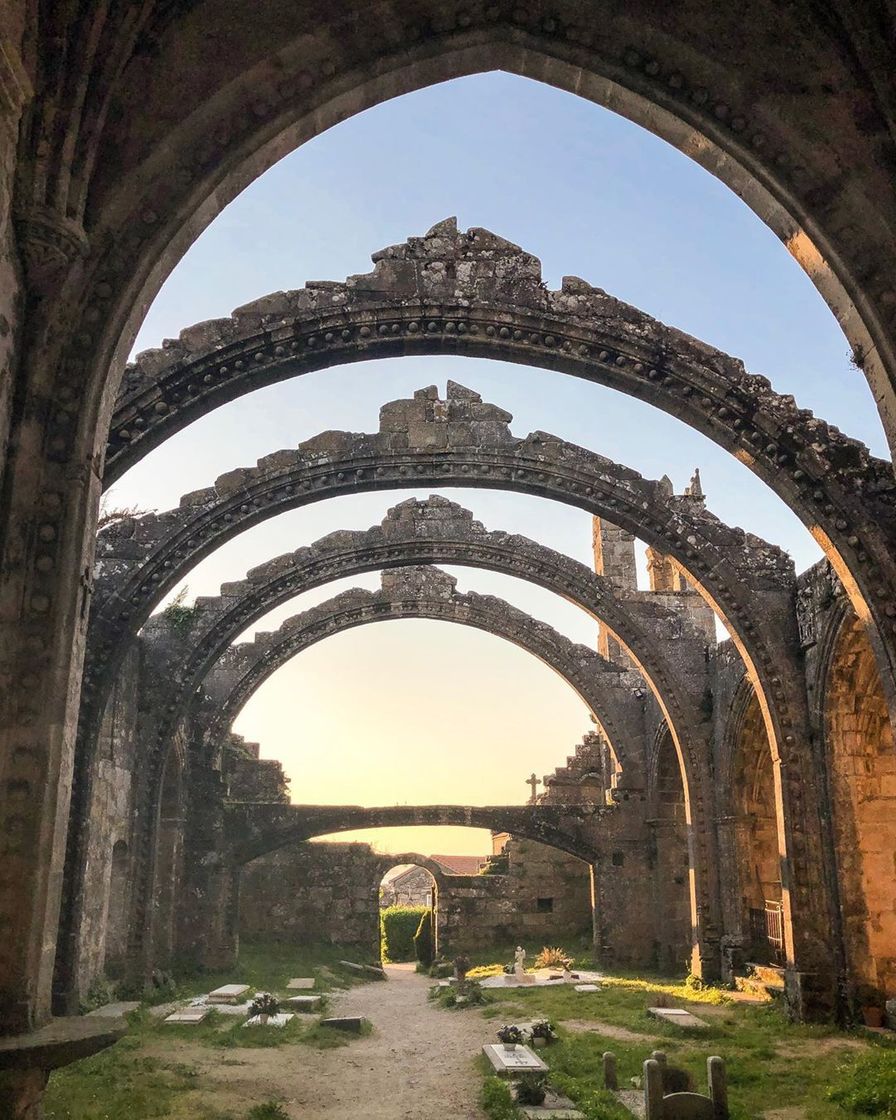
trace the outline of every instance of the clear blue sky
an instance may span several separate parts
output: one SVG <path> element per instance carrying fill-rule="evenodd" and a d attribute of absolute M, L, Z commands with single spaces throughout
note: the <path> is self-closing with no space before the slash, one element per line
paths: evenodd
<path fill-rule="evenodd" d="M 749 369 L 883 455 L 886 443 L 865 381 L 849 364 L 847 342 L 820 296 L 774 235 L 724 186 L 677 151 L 638 127 L 577 97 L 508 75 L 492 74 L 452 82 L 390 102 L 341 124 L 283 160 L 236 199 L 198 240 L 171 276 L 147 315 L 136 349 L 154 346 L 193 322 L 219 316 L 268 292 L 369 270 L 369 254 L 456 214 L 461 227 L 486 226 L 540 256 L 549 286 L 574 273 L 649 313 L 743 359 Z M 327 641 L 280 671 L 247 706 L 236 727 L 288 766 L 296 800 L 371 802 L 370 790 L 389 801 L 432 800 L 521 800 L 528 771 L 544 773 L 560 763 L 589 722 L 580 702 L 548 670 L 497 639 L 436 623 L 392 623 Z M 166 443 L 118 483 L 111 502 L 164 509 L 217 475 L 328 428 L 374 431 L 380 404 L 451 376 L 513 412 L 518 435 L 539 427 L 633 466 L 649 478 L 669 474 L 679 490 L 699 465 L 712 511 L 788 549 L 801 569 L 819 557 L 804 528 L 761 482 L 705 438 L 643 403 L 561 374 L 479 360 L 445 357 L 364 363 L 314 374 L 254 394 L 216 412 Z M 405 493 L 340 499 L 275 519 L 233 541 L 190 573 L 190 596 L 210 593 L 251 566 L 339 527 L 368 527 Z M 498 493 L 446 491 L 491 527 L 523 532 L 587 562 L 590 548 L 589 518 L 558 504 Z M 520 581 L 457 569 L 462 585 L 498 594 L 591 644 L 595 627 L 579 611 Z M 403 834 L 388 845 L 448 851 L 448 837 Z M 263 629 L 339 589 L 336 585 L 274 612 Z M 451 848 L 475 852 L 484 838 L 461 833 Z M 452 782 L 420 759 L 451 758 Z M 363 767 L 391 776 L 384 791 Z M 471 766 L 477 769 L 476 796 L 469 795 Z"/>

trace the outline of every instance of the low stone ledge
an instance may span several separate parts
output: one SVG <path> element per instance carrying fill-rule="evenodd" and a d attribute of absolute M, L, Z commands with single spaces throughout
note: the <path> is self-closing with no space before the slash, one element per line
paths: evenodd
<path fill-rule="evenodd" d="M 53 1070 L 90 1056 L 110 1046 L 123 1037 L 127 1030 L 125 1019 L 104 1019 L 85 1016 L 57 1018 L 38 1030 L 24 1034 L 0 1038 L 0 1071 Z"/>

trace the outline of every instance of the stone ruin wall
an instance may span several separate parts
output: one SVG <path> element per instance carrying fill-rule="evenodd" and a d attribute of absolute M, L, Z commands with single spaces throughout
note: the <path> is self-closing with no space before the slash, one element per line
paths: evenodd
<path fill-rule="evenodd" d="M 801 643 L 805 652 L 811 713 L 817 741 L 823 745 L 822 763 L 827 779 L 831 856 L 837 881 L 837 917 L 850 961 L 846 993 L 855 1007 L 896 997 L 896 896 L 894 892 L 896 837 L 896 743 L 876 660 L 864 632 L 845 600 L 842 588 L 826 562 L 821 562 L 799 577 L 798 610 Z"/>
<path fill-rule="evenodd" d="M 382 875 L 382 859 L 368 845 L 360 843 L 304 843 L 287 846 L 251 861 L 242 868 L 240 880 L 239 932 L 242 939 L 284 941 L 297 944 L 326 943 L 345 946 L 363 952 L 365 961 L 379 959 L 379 886 Z"/>
<path fill-rule="evenodd" d="M 3 25 L 0 29 L 0 56 L 3 60 L 0 105 L 0 465 L 6 461 L 12 388 L 14 381 L 16 352 L 22 313 L 23 291 L 20 259 L 14 234 L 12 201 L 15 177 L 19 115 L 30 86 L 19 52 L 19 45 L 25 30 L 24 12 L 14 14 L 5 7 Z"/>
<path fill-rule="evenodd" d="M 136 801 L 135 785 L 139 769 L 138 702 L 141 647 L 136 642 L 127 654 L 106 709 L 94 765 L 94 781 L 89 815 L 82 825 L 87 834 L 85 891 L 86 897 L 78 960 L 78 988 L 83 998 L 98 977 L 117 974 L 124 969 L 127 952 L 127 929 L 114 922 L 107 929 L 109 914 L 123 916 L 125 927 L 130 901 L 130 887 L 135 856 L 133 829 Z"/>
<path fill-rule="evenodd" d="M 824 690 L 825 676 L 839 647 L 829 631 L 849 616 L 838 585 L 824 563 L 803 574 L 799 583 L 800 633 L 817 739 L 831 780 L 834 820 L 838 822 L 841 849 L 837 867 L 841 883 L 841 921 L 851 956 L 854 983 L 890 992 L 896 973 L 890 864 L 885 861 L 894 844 L 896 761 L 885 723 L 863 708 L 839 719 L 834 737 L 823 699 L 840 704 L 843 688 L 862 670 L 860 650 L 846 651 L 852 677 L 839 690 Z M 86 919 L 79 947 L 78 986 L 83 998 L 96 978 L 118 972 L 129 947 L 120 925 L 136 919 L 127 913 L 146 834 L 144 742 L 153 736 L 154 700 L 138 712 L 139 678 L 143 646 L 139 638 L 125 662 L 107 712 L 94 770 L 96 779 L 89 817 Z M 580 803 L 614 798 L 616 811 L 601 818 L 602 860 L 595 867 L 596 947 L 602 960 L 616 966 L 648 966 L 657 963 L 685 968 L 665 907 L 687 907 L 687 882 L 660 854 L 666 824 L 653 816 L 650 788 L 608 789 L 606 773 L 599 791 L 582 784 L 575 767 L 559 767 L 546 798 Z M 562 941 L 589 926 L 591 918 L 589 875 L 585 867 L 579 880 L 567 873 L 574 860 L 520 839 L 507 876 L 457 877 L 449 894 L 443 891 L 442 938 L 449 951 L 475 949 L 503 941 Z M 270 913 L 275 913 L 285 936 L 315 936 L 326 914 L 342 913 L 345 944 L 378 944 L 376 899 L 381 873 L 366 881 L 373 854 L 359 855 L 354 845 L 314 845 L 314 860 L 307 856 L 291 867 L 290 849 L 255 861 L 243 873 L 242 933 L 244 936 L 270 935 Z M 724 777 L 731 770 L 730 722 L 744 668 L 729 642 L 722 642 L 710 654 L 706 687 L 712 701 L 712 766 L 717 778 L 713 811 L 719 823 L 719 912 L 715 934 L 721 945 L 747 950 L 738 840 L 725 835 L 726 814 L 730 816 Z M 192 880 L 190 866 L 199 866 L 214 843 L 213 804 L 227 793 L 216 759 L 200 764 L 187 747 L 189 737 L 183 725 L 177 734 L 188 768 L 184 878 L 172 887 L 183 898 L 173 936 L 180 946 L 201 947 L 205 930 L 196 922 L 192 899 L 205 888 Z M 278 764 L 253 758 L 252 744 L 227 753 L 229 795 L 258 801 L 278 800 L 284 793 Z M 158 941 L 156 896 L 152 890 L 143 923 L 143 957 L 125 962 L 132 971 L 173 959 Z M 863 750 L 873 752 L 877 776 L 860 788 L 843 768 L 852 765 L 854 774 Z M 644 740 L 649 744 L 662 723 L 652 695 L 644 698 Z M 290 898 L 268 894 L 264 877 L 256 868 L 271 862 L 275 880 L 291 881 Z M 324 848 L 349 852 L 335 871 L 326 871 Z M 326 878 L 357 883 L 340 899 Z M 554 898 L 553 914 L 538 913 L 537 898 Z M 207 828 L 206 848 L 191 839 L 190 830 Z M 858 909 L 842 901 L 867 895 L 870 904 Z M 313 885 L 301 888 L 303 867 Z"/>
<path fill-rule="evenodd" d="M 371 959 L 379 958 L 379 887 L 383 876 L 394 864 L 394 858 L 377 854 L 367 845 L 358 843 L 308 842 L 291 845 L 247 863 L 241 873 L 239 934 L 245 939 L 287 941 L 302 944 L 321 942 L 359 948 Z M 446 875 L 440 879 L 437 902 L 440 951 L 451 955 L 519 942 L 571 946 L 572 935 L 590 944 L 591 912 L 588 866 L 573 857 L 530 840 L 511 841 L 508 873 L 495 875 Z M 552 898 L 553 913 L 538 911 L 538 898 Z"/>

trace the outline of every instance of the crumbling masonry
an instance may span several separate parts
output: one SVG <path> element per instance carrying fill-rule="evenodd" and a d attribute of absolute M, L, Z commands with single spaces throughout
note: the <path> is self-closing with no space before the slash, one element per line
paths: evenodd
<path fill-rule="evenodd" d="M 137 976 L 179 954 L 225 962 L 237 945 L 240 881 L 251 890 L 253 861 L 327 874 L 301 862 L 315 807 L 287 806 L 275 767 L 235 747 L 228 723 L 266 668 L 343 626 L 419 611 L 496 630 L 562 670 L 592 710 L 597 728 L 550 779 L 537 804 L 519 813 L 498 805 L 484 824 L 514 832 L 504 882 L 442 885 L 446 945 L 488 913 L 497 930 L 509 900 L 533 922 L 524 868 L 542 883 L 584 868 L 597 956 L 727 975 L 761 954 L 780 962 L 795 1014 L 820 1017 L 896 995 L 896 917 L 892 895 L 896 786 L 896 487 L 892 469 L 738 363 L 572 277 L 547 291 L 537 259 L 492 233 L 447 222 L 375 255 L 372 273 L 266 297 L 123 365 L 144 308 L 188 244 L 238 190 L 285 152 L 341 118 L 430 82 L 496 68 L 537 78 L 623 112 L 689 153 L 726 181 L 777 232 L 838 316 L 896 447 L 896 222 L 892 18 L 844 0 L 831 6 L 753 4 L 748 30 L 733 5 L 681 6 L 666 12 L 636 0 L 609 20 L 577 3 L 439 2 L 264 6 L 86 0 L 73 27 L 68 6 L 7 0 L 0 11 L 0 540 L 0 740 L 0 1112 L 36 1118 L 48 1070 L 109 1043 L 112 1033 L 66 1014 L 100 972 Z M 351 360 L 434 353 L 497 357 L 604 383 L 674 414 L 738 457 L 782 497 L 821 543 L 826 560 L 798 577 L 781 551 L 709 515 L 697 480 L 686 494 L 540 432 L 514 437 L 506 413 L 458 386 L 386 405 L 377 434 L 331 433 L 221 478 L 171 512 L 94 531 L 100 490 L 190 420 L 261 385 Z M 338 535 L 264 567 L 174 620 L 147 621 L 165 591 L 210 550 L 264 518 L 331 495 L 414 486 L 433 490 L 429 503 L 402 505 L 369 533 Z M 456 485 L 515 490 L 569 503 L 595 518 L 597 574 L 476 522 L 434 492 Z M 428 565 L 465 562 L 525 576 L 566 595 L 601 621 L 597 650 L 582 653 L 487 597 L 462 596 Z M 232 639 L 276 603 L 341 575 L 388 568 L 381 593 L 359 593 L 240 654 Z M 649 544 L 651 591 L 633 586 L 632 538 Z M 731 640 L 716 644 L 710 609 L 725 623 Z M 177 682 L 169 691 L 153 685 L 159 665 Z M 454 820 L 472 807 L 429 807 Z M 201 29 L 217 28 L 213 55 Z"/>

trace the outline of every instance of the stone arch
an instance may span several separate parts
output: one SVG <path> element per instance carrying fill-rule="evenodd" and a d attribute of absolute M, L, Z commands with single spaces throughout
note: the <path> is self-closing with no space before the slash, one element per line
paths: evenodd
<path fill-rule="evenodd" d="M 691 860 L 686 809 L 685 786 L 668 725 L 662 724 L 658 730 L 654 742 L 649 773 L 648 804 L 650 808 L 651 848 L 651 867 L 653 874 L 652 906 L 654 918 L 654 940 L 656 964 L 661 971 L 682 971 L 688 964 L 693 939 L 691 926 L 695 903 L 690 872 Z"/>
<path fill-rule="evenodd" d="M 418 866 L 424 869 L 429 873 L 437 887 L 444 886 L 445 872 L 440 865 L 429 857 L 415 852 L 406 852 L 393 855 L 391 854 L 383 859 L 383 865 L 390 864 L 383 870 L 383 874 L 393 867 L 405 864 Z"/>
<path fill-rule="evenodd" d="M 444 353 L 496 358 L 559 371 L 615 388 L 675 415 L 734 455 L 772 488 L 803 522 L 831 560 L 861 618 L 869 620 L 887 676 L 896 669 L 881 581 L 896 592 L 896 492 L 890 463 L 872 457 L 867 449 L 773 390 L 765 377 L 748 375 L 741 362 L 665 325 L 574 277 L 566 278 L 560 291 L 545 291 L 539 259 L 484 229 L 459 230 L 451 218 L 422 236 L 373 254 L 374 271 L 339 284 L 312 284 L 298 291 L 274 293 L 238 309 L 232 316 L 191 326 L 163 349 L 147 351 L 125 372 L 106 452 L 106 479 L 111 482 L 149 450 L 216 405 L 278 380 L 339 364 L 387 356 Z"/>
<path fill-rule="evenodd" d="M 431 894 L 431 927 L 433 939 L 434 957 L 440 956 L 440 947 L 444 939 L 443 918 L 444 907 L 440 905 L 440 897 L 445 887 L 444 874 L 434 860 L 420 854 L 407 852 L 397 855 L 390 855 L 382 860 L 379 868 L 380 884 L 387 873 L 394 868 L 405 864 L 422 869 L 428 874 L 432 883 Z M 401 904 L 400 900 L 395 903 Z"/>
<path fill-rule="evenodd" d="M 695 760 L 703 747 L 697 745 L 704 716 L 700 708 L 705 679 L 704 639 L 681 613 L 662 605 L 648 592 L 618 592 L 611 582 L 578 562 L 520 535 L 486 531 L 467 509 L 442 497 L 432 496 L 426 501 L 408 500 L 389 510 L 381 524 L 366 531 L 337 531 L 322 540 L 253 569 L 245 580 L 225 585 L 220 596 L 199 598 L 189 615 L 189 636 L 174 632 L 165 614 L 154 616 L 143 630 L 144 656 L 152 662 L 152 676 L 166 682 L 163 713 L 158 717 L 157 749 L 162 749 L 183 711 L 184 705 L 228 645 L 265 613 L 311 587 L 360 572 L 429 563 L 452 563 L 484 568 L 517 576 L 552 590 L 599 619 L 617 637 L 651 687 L 685 756 Z M 664 656 L 665 645 L 674 640 L 676 651 L 674 667 Z"/>
<path fill-rule="evenodd" d="M 415 567 L 384 571 L 381 590 L 373 593 L 354 588 L 287 620 L 272 634 L 256 634 L 253 641 L 230 646 L 206 676 L 198 693 L 202 698 L 192 720 L 193 729 L 209 747 L 223 740 L 231 724 L 252 694 L 273 672 L 310 645 L 344 630 L 374 622 L 413 618 L 429 618 L 470 626 L 502 637 L 537 657 L 561 676 L 577 692 L 603 730 L 630 783 L 637 787 L 643 764 L 637 730 L 642 721 L 642 700 L 633 694 L 630 682 L 641 678 L 617 668 L 588 647 L 574 643 L 548 625 L 534 619 L 497 597 L 457 592 L 455 579 L 436 568 Z"/>
<path fill-rule="evenodd" d="M 723 780 L 723 808 L 722 826 L 731 829 L 730 847 L 737 889 L 733 927 L 749 960 L 761 964 L 782 965 L 786 958 L 786 930 L 783 920 L 783 897 L 781 877 L 781 850 L 775 786 L 774 764 L 755 691 L 749 681 L 743 678 L 731 703 L 731 713 L 725 735 L 726 773 Z"/>
<path fill-rule="evenodd" d="M 116 645 L 145 618 L 152 603 L 174 583 L 181 572 L 238 531 L 278 511 L 336 494 L 407 486 L 408 482 L 510 489 L 554 498 L 608 518 L 670 556 L 727 622 L 759 695 L 773 750 L 781 762 L 781 796 L 787 824 L 806 838 L 801 856 L 793 856 L 794 880 L 785 886 L 785 900 L 801 886 L 797 867 L 802 858 L 816 860 L 817 809 L 804 794 L 799 760 L 808 749 L 805 687 L 797 651 L 792 564 L 782 552 L 741 530 L 730 529 L 703 510 L 702 498 L 672 495 L 667 482 L 649 482 L 636 473 L 539 431 L 519 440 L 509 432 L 509 414 L 450 382 L 447 400 L 440 401 L 434 388 L 418 391 L 413 400 L 391 402 L 381 409 L 380 433 L 367 437 L 332 431 L 307 442 L 297 451 L 279 452 L 260 461 L 258 467 L 222 475 L 214 488 L 185 496 L 178 510 L 122 523 L 100 533 L 98 551 L 100 566 L 92 645 L 101 658 L 109 658 Z M 689 792 L 689 813 L 702 816 L 706 771 Z M 818 891 L 811 891 L 800 905 L 811 911 L 822 905 Z M 703 847 L 713 841 L 699 829 L 695 841 Z M 799 926 L 799 938 L 809 938 L 811 922 Z M 85 705 L 92 703 L 90 678 L 85 683 Z M 827 928 L 827 916 L 818 915 L 819 928 Z M 799 946 L 799 955 L 817 951 Z"/>
<path fill-rule="evenodd" d="M 120 839 L 114 843 L 111 853 L 105 943 L 104 973 L 108 976 L 115 979 L 125 973 L 128 942 L 129 889 L 131 864 L 128 844 Z"/>
<path fill-rule="evenodd" d="M 759 51 L 745 45 L 740 12 L 717 5 L 710 23 L 688 9 L 658 18 L 647 6 L 631 7 L 621 18 L 583 24 L 580 5 L 556 0 L 547 11 L 503 3 L 454 7 L 431 1 L 412 10 L 337 7 L 309 33 L 304 10 L 247 22 L 239 9 L 145 7 L 136 18 L 100 2 L 85 11 L 76 40 L 66 34 L 64 11 L 42 11 L 32 42 L 41 72 L 59 78 L 38 83 L 19 148 L 21 164 L 16 190 L 17 237 L 27 276 L 28 348 L 19 365 L 14 456 L 6 471 L 6 591 L 10 609 L 3 673 L 14 684 L 2 718 L 12 783 L 33 783 L 32 803 L 3 810 L 29 836 L 59 830 L 66 803 L 56 788 L 72 748 L 92 544 L 91 528 L 98 488 L 93 466 L 100 461 L 114 378 L 102 385 L 128 348 L 138 313 L 186 245 L 240 187 L 290 148 L 353 111 L 433 81 L 497 67 L 563 86 L 649 124 L 723 176 L 768 220 L 828 296 L 874 386 L 888 431 L 892 431 L 892 184 L 889 177 L 892 110 L 885 36 L 869 35 L 861 16 L 848 4 L 831 13 L 797 5 L 783 17 L 771 4 L 753 13 L 754 24 L 777 29 Z M 10 1030 L 26 1030 L 49 1014 L 48 923 L 52 923 L 58 867 L 52 859 L 21 867 L 35 906 L 3 905 L 11 936 L 3 961 L 11 977 L 2 1014 Z M 207 58 L 196 20 L 219 17 L 232 34 L 226 57 Z M 8 113 L 13 131 L 31 92 L 14 81 Z M 794 98 L 792 43 L 799 42 L 803 94 Z M 842 167 L 856 168 L 849 191 L 841 190 Z M 178 81 L 189 74 L 192 96 L 184 96 Z"/>
<path fill-rule="evenodd" d="M 860 622 L 847 611 L 828 650 L 822 678 L 826 766 L 828 770 L 840 910 L 852 996 L 859 1005 L 879 1004 L 896 995 L 896 910 L 893 903 L 893 863 L 896 837 L 896 750 L 889 713 L 874 655 Z"/>
<path fill-rule="evenodd" d="M 741 654 L 758 683 L 776 750 L 796 740 L 782 725 L 803 726 L 801 688 L 793 655 L 796 628 L 791 605 L 792 564 L 781 551 L 740 530 L 730 529 L 703 510 L 702 499 L 672 495 L 666 482 L 652 482 L 595 454 L 537 431 L 521 441 L 509 433 L 509 413 L 481 402 L 479 396 L 449 382 L 448 400 L 439 402 L 434 389 L 421 390 L 412 401 L 390 402 L 381 411 L 381 432 L 371 437 L 331 432 L 306 442 L 297 452 L 281 451 L 260 461 L 258 467 L 231 472 L 217 480 L 215 487 L 185 496 L 179 509 L 113 525 L 98 536 L 99 576 L 96 587 L 91 643 L 93 657 L 112 664 L 123 642 L 144 623 L 153 605 L 194 563 L 241 530 L 277 512 L 337 494 L 408 486 L 408 482 L 510 489 L 554 498 L 617 522 L 674 558 L 730 627 Z M 85 679 L 85 706 L 89 708 L 102 684 L 92 666 Z M 407 446 L 411 434 L 420 445 Z"/>
<path fill-rule="evenodd" d="M 719 65 L 720 43 L 742 41 L 742 27 L 727 27 L 695 51 L 701 37 L 685 14 L 673 25 L 664 20 L 661 51 L 653 40 L 655 12 L 620 20 L 621 27 L 595 29 L 575 23 L 581 13 L 558 0 L 547 17 L 502 5 L 416 13 L 409 21 L 380 11 L 362 37 L 348 11 L 334 14 L 332 26 L 317 26 L 313 45 L 304 26 L 298 39 L 260 20 L 252 59 L 235 54 L 212 73 L 203 59 L 196 59 L 195 72 L 209 100 L 191 94 L 181 106 L 168 106 L 160 118 L 180 122 L 163 136 L 149 126 L 141 143 L 127 136 L 128 165 L 121 166 L 114 123 L 102 130 L 105 113 L 86 113 L 82 137 L 88 149 L 65 213 L 84 215 L 90 186 L 91 255 L 68 273 L 80 307 L 103 306 L 116 328 L 86 343 L 91 350 L 126 351 L 136 316 L 190 241 L 241 188 L 286 153 L 334 122 L 388 98 L 452 77 L 495 69 L 532 77 L 612 108 L 664 137 L 727 182 L 780 235 L 826 297 L 864 358 L 881 402 L 893 397 L 884 369 L 892 369 L 885 305 L 863 277 L 888 234 L 885 213 L 860 191 L 848 203 L 830 190 L 831 171 L 795 120 L 786 127 L 780 118 L 797 117 L 792 101 L 754 123 L 757 107 L 731 75 L 761 71 L 775 53 L 766 42 L 762 64 L 731 51 L 727 70 Z M 867 73 L 826 40 L 830 33 L 804 14 L 795 17 L 793 36 L 802 42 L 813 28 L 813 48 L 824 56 L 824 72 L 837 73 L 843 90 L 868 82 Z M 81 123 L 76 117 L 70 144 L 39 161 L 45 168 L 39 183 L 61 176 L 64 195 L 71 195 L 72 176 L 65 164 Z M 57 249 L 63 262 L 88 248 L 76 220 Z M 117 89 L 116 115 L 126 122 L 146 115 L 146 103 L 129 104 L 125 89 Z M 803 114 L 826 114 L 815 80 Z M 127 285 L 121 275 L 120 247 L 129 234 L 132 253 Z M 165 35 L 151 36 L 153 65 L 164 65 Z M 130 28 L 120 47 L 125 58 L 135 49 L 140 32 Z M 836 231 L 852 227 L 866 257 Z M 766 71 L 760 81 L 776 90 L 780 73 Z M 808 134 L 814 139 L 831 131 L 815 120 Z M 818 179 L 828 180 L 824 206 L 817 201 Z M 62 108 L 49 99 L 45 110 L 55 119 Z M 848 116 L 839 115 L 834 132 L 840 136 Z M 154 84 L 158 101 L 171 95 Z M 107 173 L 90 177 L 94 165 Z"/>
<path fill-rule="evenodd" d="M 557 849 L 588 863 L 599 855 L 593 837 L 588 830 L 609 809 L 589 806 L 547 805 L 543 804 L 490 806 L 448 805 L 362 807 L 358 806 L 257 804 L 229 803 L 225 810 L 225 833 L 227 850 L 233 863 L 238 865 L 292 843 L 342 832 L 387 827 L 443 826 L 479 828 L 508 833 Z"/>

